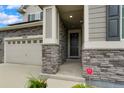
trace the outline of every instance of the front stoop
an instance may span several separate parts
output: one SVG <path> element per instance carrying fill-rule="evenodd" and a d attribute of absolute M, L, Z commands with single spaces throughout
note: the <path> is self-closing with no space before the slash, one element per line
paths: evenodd
<path fill-rule="evenodd" d="M 51 78 L 47 80 L 48 83 L 48 87 L 46 88 L 70 88 L 75 85 L 81 83 L 79 82 L 69 81 L 65 80 L 53 79 L 51 79 Z"/>
<path fill-rule="evenodd" d="M 49 79 L 47 79 L 48 88 L 71 88 L 73 85 L 81 83 L 85 83 L 85 79 L 83 78 L 72 76 L 57 74 L 58 75 L 51 74 L 47 74 L 41 73 L 40 75 Z"/>
<path fill-rule="evenodd" d="M 71 59 L 73 58 L 70 58 L 66 59 L 66 62 L 81 62 L 81 59 L 77 58 L 78 59 L 75 58 Z"/>

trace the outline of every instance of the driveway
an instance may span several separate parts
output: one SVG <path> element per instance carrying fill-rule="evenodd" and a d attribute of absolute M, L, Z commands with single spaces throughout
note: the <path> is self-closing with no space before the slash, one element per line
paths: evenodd
<path fill-rule="evenodd" d="M 26 84 L 27 78 L 31 76 L 32 75 L 36 77 L 38 77 L 41 71 L 41 66 L 28 65 L 16 64 L 0 64 L 0 88 L 22 88 L 27 86 L 25 86 Z"/>

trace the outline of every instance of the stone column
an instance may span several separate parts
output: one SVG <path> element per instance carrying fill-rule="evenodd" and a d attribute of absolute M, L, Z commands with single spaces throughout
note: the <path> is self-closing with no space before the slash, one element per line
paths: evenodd
<path fill-rule="evenodd" d="M 58 71 L 60 61 L 59 61 L 60 59 L 59 54 L 60 56 L 59 51 L 59 40 L 58 36 L 59 38 L 58 34 L 59 36 L 58 31 L 60 31 L 56 28 L 58 28 L 58 13 L 57 9 L 55 5 L 51 5 L 53 6 L 47 6 L 43 8 L 44 13 L 43 18 L 43 38 L 42 53 L 42 71 L 43 73 L 54 74 Z"/>
<path fill-rule="evenodd" d="M 59 45 L 53 44 L 47 44 L 49 45 L 45 44 L 42 46 L 42 71 L 43 73 L 54 74 L 58 71 L 59 67 L 59 58 L 60 60 L 59 55 Z"/>

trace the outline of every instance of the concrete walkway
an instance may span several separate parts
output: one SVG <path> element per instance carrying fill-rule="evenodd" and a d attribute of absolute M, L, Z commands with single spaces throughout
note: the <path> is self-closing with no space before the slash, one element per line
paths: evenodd
<path fill-rule="evenodd" d="M 14 64 L 0 64 L 0 88 L 21 88 L 25 87 L 26 82 L 28 77 L 30 77 L 32 75 L 36 77 L 40 75 L 39 74 L 41 71 L 41 66 L 28 65 Z"/>
<path fill-rule="evenodd" d="M 0 88 L 21 88 L 26 87 L 26 83 L 29 76 L 30 77 L 32 74 L 34 77 L 38 77 L 40 75 L 41 71 L 41 66 L 28 65 L 20 64 L 0 64 Z M 80 64 L 81 63 L 70 62 L 72 63 L 66 63 L 62 65 L 61 66 L 60 71 L 54 76 L 50 76 L 52 77 L 48 78 L 47 84 L 48 82 L 48 87 L 51 88 L 67 88 L 71 87 L 76 84 L 79 83 L 85 82 L 83 81 L 85 80 L 81 77 Z"/>
<path fill-rule="evenodd" d="M 81 72 L 80 65 L 82 63 L 78 62 L 65 62 L 65 63 L 61 65 L 59 70 L 57 74 L 67 75 L 71 76 L 82 77 L 81 75 L 82 71 Z"/>

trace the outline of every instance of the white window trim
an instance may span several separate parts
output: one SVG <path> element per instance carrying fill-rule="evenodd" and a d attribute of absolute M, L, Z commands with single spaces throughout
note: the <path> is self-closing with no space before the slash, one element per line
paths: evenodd
<path fill-rule="evenodd" d="M 88 5 L 84 5 L 84 42 L 88 42 L 89 40 L 89 12 Z"/>
<path fill-rule="evenodd" d="M 44 7 L 43 12 L 43 44 L 59 44 L 58 39 L 57 41 L 56 34 L 57 30 L 56 26 L 57 14 L 56 16 L 57 10 L 55 6 L 47 6 L 49 7 Z M 46 38 L 45 34 L 46 30 L 45 26 L 46 28 L 46 21 L 45 23 L 46 19 L 46 10 L 50 8 L 51 8 L 52 10 L 52 31 L 51 29 L 52 33 L 52 38 Z"/>
<path fill-rule="evenodd" d="M 84 13 L 84 40 L 82 49 L 124 49 L 124 39 L 122 39 L 122 5 L 120 5 L 120 10 L 121 8 L 120 13 L 120 41 L 91 41 L 87 40 L 89 39 L 89 33 L 85 31 L 89 31 L 89 27 L 88 29 L 89 25 L 88 23 L 89 19 L 88 21 L 88 15 L 87 17 L 85 13 L 87 13 L 85 12 L 87 11 L 88 14 L 88 6 L 85 5 L 84 8 L 86 10 L 86 11 L 85 10 Z M 87 18 L 87 22 L 85 21 Z M 88 38 L 87 36 L 88 33 Z"/>
<path fill-rule="evenodd" d="M 124 39 L 122 37 L 122 5 L 120 5 L 120 41 L 124 41 Z"/>
<path fill-rule="evenodd" d="M 124 41 L 124 38 L 122 38 L 122 19 L 123 17 L 124 18 L 123 16 L 122 18 L 122 9 L 122 5 L 120 5 L 120 41 Z"/>
<path fill-rule="evenodd" d="M 44 12 L 43 15 L 43 43 L 45 44 L 49 42 L 50 43 L 52 43 L 53 39 L 51 38 L 46 38 L 46 10 L 52 8 L 52 6 L 48 6 L 50 7 L 44 7 L 43 12 Z M 53 30 L 54 29 L 50 30 L 53 31 Z M 52 36 L 53 38 L 53 33 Z M 52 14 L 53 14 L 53 13 L 52 12 Z M 53 23 L 52 22 L 52 24 L 53 24 Z M 52 26 L 52 28 L 53 28 L 53 27 Z"/>

